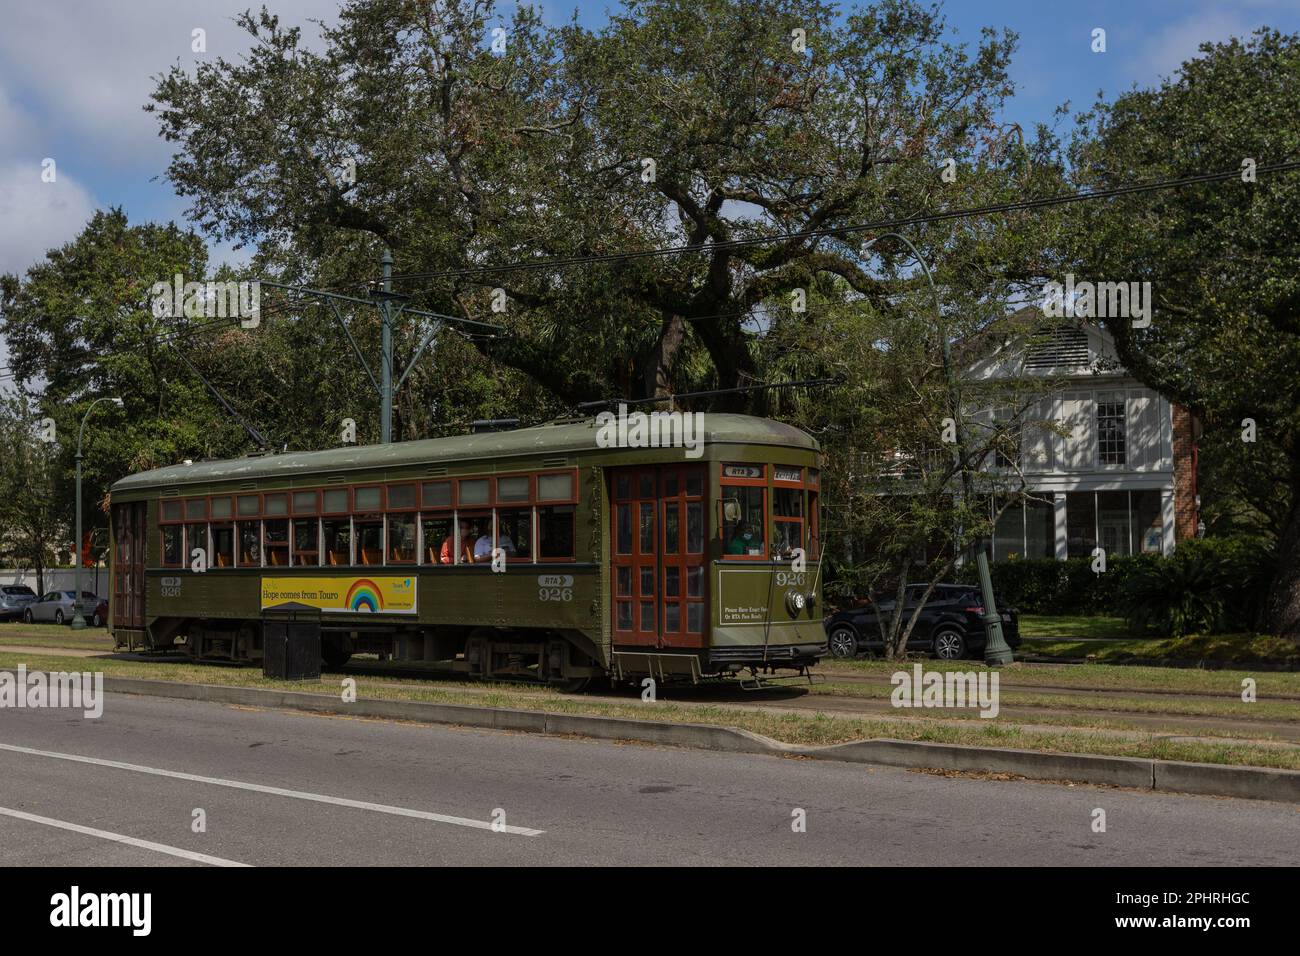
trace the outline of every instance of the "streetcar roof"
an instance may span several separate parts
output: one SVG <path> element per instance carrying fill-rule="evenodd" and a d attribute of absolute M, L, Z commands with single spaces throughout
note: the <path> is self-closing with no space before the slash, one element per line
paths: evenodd
<path fill-rule="evenodd" d="M 598 427 L 594 418 L 583 421 L 378 445 L 347 446 L 322 450 L 246 456 L 239 458 L 172 465 L 136 473 L 117 481 L 111 488 L 124 491 L 170 485 L 304 475 L 344 471 L 415 467 L 423 465 L 561 453 L 606 451 L 597 444 Z M 703 443 L 770 445 L 820 451 L 819 443 L 798 427 L 764 418 L 727 413 L 703 413 Z"/>

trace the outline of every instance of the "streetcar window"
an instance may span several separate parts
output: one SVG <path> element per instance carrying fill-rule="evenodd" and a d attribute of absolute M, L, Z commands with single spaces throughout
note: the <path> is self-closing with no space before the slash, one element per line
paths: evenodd
<path fill-rule="evenodd" d="M 514 560 L 532 560 L 532 509 L 520 509 L 502 510 L 498 512 L 496 547 L 501 548 L 505 553 L 507 561 Z"/>
<path fill-rule="evenodd" d="M 415 563 L 417 554 L 416 529 L 416 516 L 413 512 L 388 515 L 388 563 Z M 410 486 L 411 500 L 414 501 L 414 486 Z"/>
<path fill-rule="evenodd" d="M 616 549 L 618 554 L 630 555 L 632 551 L 632 531 L 631 508 L 630 504 L 617 504 L 617 540 Z"/>
<path fill-rule="evenodd" d="M 185 502 L 185 516 L 187 520 L 203 519 L 207 517 L 207 503 L 205 498 L 198 498 L 196 499 L 187 499 Z"/>
<path fill-rule="evenodd" d="M 462 513 L 458 515 L 459 550 L 458 555 L 458 563 L 479 563 L 490 562 L 491 550 L 492 517 L 490 513 L 469 515 Z"/>
<path fill-rule="evenodd" d="M 450 514 L 430 515 L 425 513 L 422 517 L 422 527 L 424 546 L 424 563 L 432 565 L 454 565 L 456 553 L 453 522 Z"/>
<path fill-rule="evenodd" d="M 232 524 L 227 523 L 222 524 L 213 524 L 211 528 L 213 556 L 213 566 L 223 568 L 233 566 L 234 562 L 234 536 Z"/>
<path fill-rule="evenodd" d="M 355 525 L 358 563 L 362 565 L 381 565 L 383 557 L 383 523 L 377 520 L 356 520 Z M 358 488 L 358 497 L 361 490 Z"/>
<path fill-rule="evenodd" d="M 539 475 L 537 479 L 537 501 L 570 501 L 574 500 L 573 483 L 573 472 L 568 472 L 557 474 L 547 474 Z"/>
<path fill-rule="evenodd" d="M 287 494 L 268 494 L 264 496 L 264 514 L 269 515 L 284 515 L 288 514 L 288 498 Z"/>
<path fill-rule="evenodd" d="M 162 543 L 162 562 L 164 566 L 179 567 L 182 562 L 182 530 L 180 525 L 166 525 L 161 527 Z"/>
<path fill-rule="evenodd" d="M 489 503 L 489 483 L 487 479 L 459 480 L 458 497 L 458 503 L 462 505 L 481 505 Z"/>
<path fill-rule="evenodd" d="M 239 521 L 237 527 L 237 536 L 239 545 L 238 554 L 238 566 L 250 566 L 255 567 L 261 565 L 261 521 Z"/>
<path fill-rule="evenodd" d="M 192 562 L 195 549 L 201 550 L 209 567 L 212 562 L 209 547 L 206 524 L 186 524 L 185 529 L 185 536 L 186 540 L 184 558 L 184 563 L 188 564 Z"/>
<path fill-rule="evenodd" d="M 161 501 L 161 521 L 179 521 L 182 517 L 182 506 L 180 500 Z"/>
<path fill-rule="evenodd" d="M 704 528 L 703 503 L 699 501 L 686 502 L 687 527 L 686 531 L 687 553 L 692 554 L 702 554 L 704 549 Z M 691 478 L 688 477 L 687 483 L 689 488 Z"/>
<path fill-rule="evenodd" d="M 529 475 L 497 478 L 497 502 L 526 502 L 530 500 L 531 493 Z"/>
<path fill-rule="evenodd" d="M 328 514 L 343 514 L 348 512 L 348 489 L 328 489 L 323 492 L 322 512 Z"/>
<path fill-rule="evenodd" d="M 416 506 L 416 487 L 413 483 L 409 485 L 389 485 L 387 491 L 387 510 L 413 510 Z"/>
<path fill-rule="evenodd" d="M 542 561 L 550 561 L 557 558 L 573 558 L 573 505 L 546 505 L 537 509 L 537 552 Z"/>
<path fill-rule="evenodd" d="M 211 517 L 215 519 L 220 518 L 230 518 L 232 515 L 232 502 L 230 497 L 215 497 L 211 499 Z"/>
<path fill-rule="evenodd" d="M 289 566 L 289 520 L 265 520 L 265 564 L 269 566 Z M 273 496 L 267 495 L 268 500 Z"/>
<path fill-rule="evenodd" d="M 299 491 L 293 493 L 292 500 L 292 506 L 294 514 L 315 514 L 318 508 L 318 493 L 314 491 Z"/>
<path fill-rule="evenodd" d="M 354 511 L 359 512 L 378 512 L 381 508 L 381 489 L 377 487 L 361 487 L 354 490 Z"/>
<path fill-rule="evenodd" d="M 317 565 L 319 556 L 319 528 L 317 518 L 298 518 L 293 521 L 293 565 Z"/>
<path fill-rule="evenodd" d="M 351 549 L 351 523 L 349 518 L 335 519 L 326 518 L 322 522 L 323 539 L 326 562 L 328 566 L 347 566 L 352 564 Z M 331 493 L 326 491 L 326 497 Z"/>
<path fill-rule="evenodd" d="M 260 503 L 259 496 L 255 495 L 244 495 L 237 498 L 237 511 L 240 516 L 257 516 L 260 512 Z"/>
<path fill-rule="evenodd" d="M 819 559 L 819 512 L 818 503 L 819 497 L 818 492 L 812 490 L 808 491 L 808 507 L 809 529 L 807 557 L 811 559 Z M 811 481 L 816 472 L 810 472 Z"/>
<path fill-rule="evenodd" d="M 421 488 L 421 499 L 423 507 L 451 507 L 451 481 L 434 481 L 424 483 Z"/>
<path fill-rule="evenodd" d="M 773 488 L 773 553 L 784 558 L 791 557 L 795 548 L 801 548 L 803 544 L 803 490 L 799 488 Z M 782 470 L 779 466 L 775 471 L 774 479 L 781 476 Z M 793 472 L 797 475 L 798 469 Z"/>
<path fill-rule="evenodd" d="M 746 558 L 763 557 L 765 553 L 764 538 L 766 522 L 766 510 L 764 504 L 765 488 L 752 486 L 723 486 L 723 502 L 734 501 L 739 505 L 737 515 L 734 519 L 724 517 L 723 526 L 724 556 L 728 558 Z"/>

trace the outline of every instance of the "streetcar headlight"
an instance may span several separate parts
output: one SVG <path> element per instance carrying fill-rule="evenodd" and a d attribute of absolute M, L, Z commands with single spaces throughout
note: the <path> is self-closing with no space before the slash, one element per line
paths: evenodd
<path fill-rule="evenodd" d="M 806 600 L 805 595 L 797 591 L 788 591 L 786 597 L 786 603 L 787 609 L 791 616 L 797 616 L 806 607 Z"/>

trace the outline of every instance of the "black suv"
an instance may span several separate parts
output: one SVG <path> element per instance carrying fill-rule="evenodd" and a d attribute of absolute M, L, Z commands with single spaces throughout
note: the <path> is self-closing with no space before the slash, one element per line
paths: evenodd
<path fill-rule="evenodd" d="M 941 659 L 958 659 L 972 656 L 984 649 L 983 603 L 980 588 L 974 585 L 938 584 L 921 610 L 907 644 L 908 650 L 929 650 Z M 865 651 L 883 651 L 883 645 L 877 611 L 892 612 L 896 603 L 892 597 L 836 611 L 823 619 L 831 656 L 837 658 L 852 658 Z M 1004 606 L 995 594 L 1002 623 L 1003 636 L 1012 649 L 1019 647 L 1018 612 Z M 904 628 L 927 586 L 913 585 L 905 590 Z"/>

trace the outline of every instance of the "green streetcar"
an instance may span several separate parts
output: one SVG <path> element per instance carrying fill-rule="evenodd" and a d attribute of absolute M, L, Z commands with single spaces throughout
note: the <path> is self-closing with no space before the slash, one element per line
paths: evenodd
<path fill-rule="evenodd" d="M 690 447 L 647 447 L 646 429 L 614 432 L 601 417 L 457 437 L 183 464 L 141 472 L 112 486 L 111 626 L 118 647 L 133 650 L 185 649 L 196 660 L 260 661 L 264 613 L 289 605 L 319 613 L 323 662 L 337 668 L 356 652 L 425 663 L 484 679 L 519 679 L 577 690 L 601 675 L 617 681 L 683 680 L 806 669 L 826 653 L 826 639 L 819 611 L 819 444 L 790 425 L 744 415 L 706 414 Z M 672 412 L 642 417 L 669 434 Z"/>

